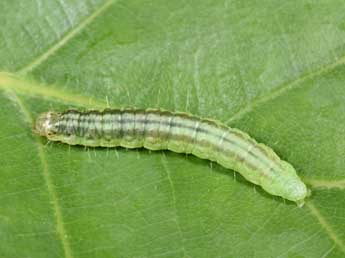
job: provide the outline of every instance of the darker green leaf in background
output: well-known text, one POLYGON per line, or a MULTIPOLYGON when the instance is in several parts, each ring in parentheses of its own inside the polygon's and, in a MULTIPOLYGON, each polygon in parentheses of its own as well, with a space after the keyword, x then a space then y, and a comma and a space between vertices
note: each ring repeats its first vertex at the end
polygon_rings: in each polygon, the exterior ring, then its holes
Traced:
POLYGON ((0 6, 0 258, 44 257, 199 257, 345 257, 345 4, 339 0, 319 1, 227 0, 223 1, 75 0, 2 0, 0 6), (188 112, 222 121, 247 132, 258 140, 272 147, 284 159, 291 163, 314 193, 303 208, 268 194, 233 172, 208 161, 185 155, 159 151, 71 147, 57 143, 50 144, 32 134, 32 121, 40 112, 73 108, 105 108, 108 102, 111 107, 151 107, 188 112))

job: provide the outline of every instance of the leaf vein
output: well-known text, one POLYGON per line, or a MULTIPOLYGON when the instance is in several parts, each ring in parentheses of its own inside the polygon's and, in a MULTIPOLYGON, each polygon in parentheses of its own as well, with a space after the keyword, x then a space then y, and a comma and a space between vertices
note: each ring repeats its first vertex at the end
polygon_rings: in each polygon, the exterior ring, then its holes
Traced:
POLYGON ((345 252, 345 246, 341 239, 339 239, 337 235, 334 231, 331 226, 322 215, 319 211, 311 202, 307 202, 306 205, 309 209, 311 213, 318 221, 321 226, 326 232, 333 241, 340 249, 344 254, 345 252))
POLYGON ((170 171, 167 164, 166 157, 164 153, 162 153, 161 163, 162 163, 164 170, 166 173, 167 178, 169 182, 172 194, 173 204, 175 212, 175 221, 182 241, 182 250, 185 258, 187 256, 186 253, 186 251, 184 245, 185 240, 183 234, 179 220, 179 218, 177 210, 177 203, 176 198, 175 187, 170 175, 170 171))
POLYGON ((18 93, 24 93, 30 96, 40 96, 57 100, 67 104, 74 104, 86 107, 97 108, 105 108, 107 107, 106 103, 86 97, 68 92, 59 90, 58 88, 52 86, 48 87, 45 85, 40 84, 36 82, 32 82, 25 80, 10 73, 0 72, 0 89, 6 89, 13 90, 18 93))
POLYGON ((328 188, 328 189, 332 188, 345 189, 345 179, 339 180, 334 180, 316 179, 306 179, 304 178, 303 180, 314 188, 328 188))
POLYGON ((80 23, 75 27, 73 28, 68 32, 58 41, 35 59, 29 63, 19 70, 17 72, 20 74, 27 74, 27 73, 32 71, 38 66, 44 62, 57 51, 61 48, 73 38, 100 15, 105 11, 113 4, 114 0, 108 0, 104 3, 92 13, 88 16, 80 23))
MULTIPOLYGON (((55 213, 56 225, 56 229, 58 236, 60 239, 63 247, 64 253, 66 258, 73 258, 72 251, 69 243, 66 237, 67 235, 64 226, 63 218, 61 210, 59 203, 58 196, 54 189, 54 185, 51 179, 50 174, 44 152, 41 144, 37 140, 38 138, 36 137, 35 145, 36 145, 40 161, 42 165, 43 178, 44 178, 48 191, 51 202, 55 213)), ((33 120, 32 119, 30 113, 16 94, 12 91, 9 92, 10 100, 14 102, 18 106, 20 111, 23 115, 25 122, 29 122, 31 124, 33 120)))
POLYGON ((281 85, 264 95, 247 104, 226 121, 227 124, 233 121, 238 120, 245 116, 247 113, 252 112, 256 108, 263 104, 267 103, 267 102, 275 99, 282 95, 286 92, 293 89, 303 86, 301 83, 308 80, 312 79, 327 72, 331 71, 337 67, 345 64, 345 56, 342 56, 334 62, 330 64, 323 66, 318 69, 306 74, 299 77, 287 83, 281 85))

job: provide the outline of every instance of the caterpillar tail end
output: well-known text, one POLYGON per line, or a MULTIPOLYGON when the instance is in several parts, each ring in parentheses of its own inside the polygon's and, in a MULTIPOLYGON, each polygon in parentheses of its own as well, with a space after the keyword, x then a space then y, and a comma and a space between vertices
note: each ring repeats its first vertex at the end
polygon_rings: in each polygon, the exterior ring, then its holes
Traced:
POLYGON ((304 206, 305 202, 304 200, 300 200, 296 202, 297 206, 300 208, 302 208, 304 206))
POLYGON ((307 196, 305 197, 310 197, 312 193, 313 192, 309 189, 307 189, 307 196))
POLYGON ((304 198, 300 200, 297 200, 296 203, 299 208, 302 208, 303 207, 305 203, 305 199, 306 198, 310 197, 311 195, 311 190, 309 189, 307 189, 307 193, 305 197, 305 198, 304 198))

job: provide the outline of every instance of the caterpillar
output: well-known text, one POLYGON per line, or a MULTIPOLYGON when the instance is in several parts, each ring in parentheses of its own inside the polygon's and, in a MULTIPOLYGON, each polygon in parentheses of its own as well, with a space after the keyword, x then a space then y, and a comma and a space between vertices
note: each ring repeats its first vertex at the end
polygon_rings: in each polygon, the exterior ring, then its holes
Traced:
POLYGON ((260 186, 269 193, 296 202, 299 207, 303 206, 305 199, 310 193, 305 185, 298 176, 292 165, 285 161, 280 159, 276 153, 269 147, 257 142, 246 133, 234 128, 229 127, 217 121, 198 117, 190 114, 153 109, 127 109, 107 109, 100 111, 93 110, 87 111, 68 110, 64 112, 47 112, 39 115, 34 126, 34 132, 52 141, 58 141, 72 145, 82 145, 86 146, 138 148, 143 147, 150 150, 158 150, 167 149, 174 152, 192 154, 202 159, 208 159, 218 163, 225 168, 232 169, 238 172, 249 181, 260 186))

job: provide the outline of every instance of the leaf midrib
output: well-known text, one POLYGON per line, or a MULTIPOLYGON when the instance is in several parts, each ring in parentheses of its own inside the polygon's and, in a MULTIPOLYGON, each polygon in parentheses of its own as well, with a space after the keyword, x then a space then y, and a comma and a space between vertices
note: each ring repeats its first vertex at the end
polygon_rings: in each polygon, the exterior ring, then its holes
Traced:
MULTIPOLYGON (((40 162, 42 166, 42 175, 48 190, 49 198, 53 207, 56 224, 56 231, 60 240, 61 241, 65 257, 68 258, 73 258, 72 251, 70 245, 66 236, 67 236, 63 220, 62 212, 60 207, 58 195, 54 189, 54 185, 52 181, 45 156, 45 153, 42 146, 38 140, 38 136, 36 136, 34 140, 35 140, 34 144, 37 150, 40 162)), ((25 121, 23 122, 32 124, 33 120, 29 111, 19 97, 13 91, 9 91, 10 97, 9 99, 16 104, 19 108, 19 110, 22 114, 22 119, 25 121)))

